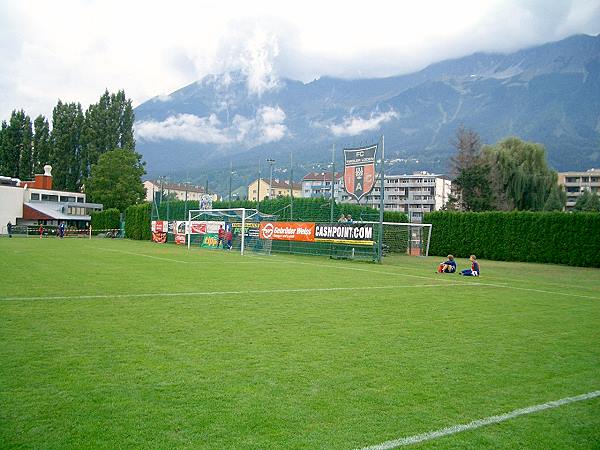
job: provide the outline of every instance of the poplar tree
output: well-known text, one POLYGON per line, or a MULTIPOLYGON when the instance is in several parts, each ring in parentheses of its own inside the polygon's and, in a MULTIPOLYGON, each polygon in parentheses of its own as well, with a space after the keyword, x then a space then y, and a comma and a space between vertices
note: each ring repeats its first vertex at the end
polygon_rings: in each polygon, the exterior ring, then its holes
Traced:
POLYGON ((50 159, 51 151, 51 146, 49 124, 47 119, 43 115, 39 115, 34 121, 33 148, 34 174, 42 174, 44 165, 53 163, 50 159))
POLYGON ((80 103, 63 103, 59 100, 53 111, 52 150, 50 160, 51 158, 53 169, 53 183, 56 189, 61 189, 71 191, 75 191, 80 188, 82 179, 81 168, 81 144, 80 140, 81 136, 81 131, 84 119, 80 103))

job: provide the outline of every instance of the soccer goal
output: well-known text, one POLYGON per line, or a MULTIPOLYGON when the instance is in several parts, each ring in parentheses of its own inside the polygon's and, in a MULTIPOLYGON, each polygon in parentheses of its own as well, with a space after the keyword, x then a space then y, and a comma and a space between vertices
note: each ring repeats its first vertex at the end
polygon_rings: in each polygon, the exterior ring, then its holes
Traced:
MULTIPOLYGON (((405 223, 383 222, 383 238, 382 250, 383 256, 390 253, 401 254, 406 254, 412 256, 428 256, 429 246, 431 236, 432 224, 427 224, 405 223)), ((376 240, 380 239, 378 231, 379 227, 379 222, 368 222, 373 224, 374 228, 377 232, 376 240)))
POLYGON ((232 209, 219 209, 189 210, 188 215, 188 220, 184 222, 177 222, 175 226, 177 235, 186 235, 188 249, 195 247, 236 251, 242 255, 247 251, 263 253, 270 253, 271 242, 259 239, 260 220, 273 220, 273 216, 264 214, 255 209, 239 208, 232 209))

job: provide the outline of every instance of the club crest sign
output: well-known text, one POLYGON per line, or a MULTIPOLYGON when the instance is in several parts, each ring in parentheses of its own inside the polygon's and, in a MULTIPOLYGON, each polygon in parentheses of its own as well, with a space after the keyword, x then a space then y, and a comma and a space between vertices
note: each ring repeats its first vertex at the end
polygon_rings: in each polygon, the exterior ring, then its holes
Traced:
POLYGON ((346 192, 360 202, 361 198, 371 192, 375 184, 375 164, 377 145, 367 147, 354 149, 344 149, 344 156, 345 160, 344 171, 344 183, 346 192))

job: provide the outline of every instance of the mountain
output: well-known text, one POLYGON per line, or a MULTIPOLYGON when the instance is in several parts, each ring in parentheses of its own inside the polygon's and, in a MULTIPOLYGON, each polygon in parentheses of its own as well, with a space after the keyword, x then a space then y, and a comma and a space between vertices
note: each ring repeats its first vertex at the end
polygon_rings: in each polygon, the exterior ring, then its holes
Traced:
POLYGON ((281 79, 260 91, 260 81, 239 72, 208 76, 165 97, 156 97, 135 108, 137 148, 146 161, 149 175, 172 174, 176 177, 187 175, 198 180, 207 176, 216 181, 222 181, 223 170, 233 161, 238 185, 255 175, 258 159, 275 158, 278 175, 284 176, 292 152, 298 177, 312 168, 327 167, 333 143, 338 150, 336 160, 342 157, 341 148, 374 142, 385 134, 385 149, 391 172, 405 172, 416 169, 447 172, 449 158, 455 151, 450 143, 460 123, 478 132, 484 142, 492 144, 509 135, 545 144, 550 163, 556 170, 577 170, 600 166, 600 36, 576 35, 563 40, 506 54, 477 53, 466 57, 432 64, 419 72, 386 78, 349 80, 323 77, 306 84, 295 80, 281 79))

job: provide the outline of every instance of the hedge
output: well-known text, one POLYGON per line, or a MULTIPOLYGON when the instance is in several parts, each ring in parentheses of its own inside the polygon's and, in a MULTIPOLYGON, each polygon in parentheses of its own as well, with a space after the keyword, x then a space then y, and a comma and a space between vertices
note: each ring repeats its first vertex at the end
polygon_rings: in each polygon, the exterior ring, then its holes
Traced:
POLYGON ((474 253, 478 258, 494 260, 565 264, 573 266, 600 267, 600 213, 528 212, 440 212, 425 214, 424 223, 432 223, 432 233, 429 250, 430 255, 443 255, 452 254, 459 257, 467 257, 474 253))
POLYGON ((114 208, 110 208, 99 212, 95 212, 91 214, 91 225, 94 230, 101 230, 116 229, 120 228, 120 214, 119 210, 114 208))
POLYGON ((151 222, 150 217, 151 207, 151 203, 143 203, 143 204, 131 206, 126 209, 125 216, 125 235, 127 238, 139 240, 151 240, 151 222))

